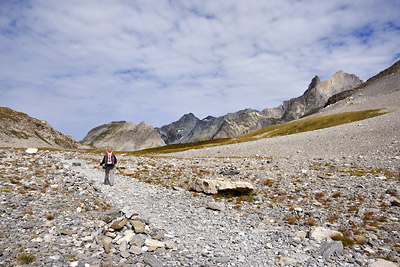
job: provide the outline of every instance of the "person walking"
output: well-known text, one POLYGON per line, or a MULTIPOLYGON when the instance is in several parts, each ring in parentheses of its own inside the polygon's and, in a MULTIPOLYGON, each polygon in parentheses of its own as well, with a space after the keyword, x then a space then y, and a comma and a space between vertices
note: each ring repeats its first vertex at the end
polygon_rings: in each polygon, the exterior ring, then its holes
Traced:
POLYGON ((113 151, 112 150, 108 150, 104 156, 102 161, 100 164, 101 167, 104 163, 105 165, 105 177, 104 184, 107 185, 113 186, 114 184, 114 175, 115 171, 114 169, 116 162, 117 164, 117 159, 113 153, 113 151))

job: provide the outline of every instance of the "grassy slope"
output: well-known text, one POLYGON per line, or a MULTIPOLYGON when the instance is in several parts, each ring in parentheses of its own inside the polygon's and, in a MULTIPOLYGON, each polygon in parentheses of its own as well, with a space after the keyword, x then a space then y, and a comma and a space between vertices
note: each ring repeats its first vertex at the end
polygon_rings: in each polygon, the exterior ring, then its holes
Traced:
POLYGON ((341 113, 331 115, 312 117, 302 119, 280 124, 272 125, 259 130, 241 136, 235 139, 219 139, 190 143, 170 145, 138 151, 128 152, 128 154, 135 155, 140 155, 156 153, 158 154, 165 153, 170 153, 183 151, 191 149, 198 149, 206 147, 222 145, 245 142, 257 140, 264 138, 268 138, 299 133, 309 131, 316 130, 353 122, 362 120, 385 114, 378 109, 373 109, 371 110, 358 111, 341 113))

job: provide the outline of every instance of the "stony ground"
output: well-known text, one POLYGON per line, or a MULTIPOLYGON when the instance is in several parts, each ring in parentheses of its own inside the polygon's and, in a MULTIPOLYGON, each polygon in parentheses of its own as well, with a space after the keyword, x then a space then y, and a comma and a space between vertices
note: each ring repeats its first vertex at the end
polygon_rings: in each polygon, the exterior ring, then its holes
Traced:
POLYGON ((10 266, 32 261, 31 266, 272 266, 288 264, 306 266, 367 266, 377 262, 400 264, 399 216, 400 210, 398 197, 400 180, 399 158, 395 155, 392 167, 379 168, 363 165, 364 159, 349 157, 337 159, 312 158, 301 162, 289 158, 253 157, 193 157, 180 158, 168 156, 135 157, 118 155, 120 161, 115 187, 102 185, 103 173, 98 164, 101 156, 83 153, 39 151, 35 154, 27 154, 24 150, 1 150, 1 189, 0 264, 10 266), (191 181, 197 178, 216 178, 249 181, 256 186, 255 194, 244 196, 212 196, 189 191, 191 181), (319 232, 330 230, 341 232, 336 241, 319 232), (209 208, 212 202, 222 204, 214 208, 209 208))
POLYGON ((342 101, 323 111, 327 113, 385 107, 387 114, 362 121, 322 130, 221 147, 214 147, 161 156, 136 157, 117 153, 119 161, 115 187, 102 185, 104 172, 98 166, 102 155, 76 152, 39 150, 35 153, 28 153, 23 149, 0 149, 0 266, 14 266, 26 264, 33 266, 321 266, 400 266, 400 260, 400 106, 399 73, 371 85, 353 98, 342 101), (191 191, 190 186, 195 179, 222 179, 228 181, 245 181, 254 184, 254 193, 246 195, 209 195, 191 191))

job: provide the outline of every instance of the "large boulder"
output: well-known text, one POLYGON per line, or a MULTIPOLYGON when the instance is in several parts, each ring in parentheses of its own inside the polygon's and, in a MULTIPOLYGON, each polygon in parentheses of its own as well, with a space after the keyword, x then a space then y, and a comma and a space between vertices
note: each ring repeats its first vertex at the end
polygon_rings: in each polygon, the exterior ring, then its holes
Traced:
POLYGON ((245 194, 252 192, 254 189, 253 185, 247 182, 237 181, 212 180, 206 179, 197 179, 192 182, 191 186, 191 190, 198 192, 202 192, 208 194, 214 194, 230 192, 245 194))

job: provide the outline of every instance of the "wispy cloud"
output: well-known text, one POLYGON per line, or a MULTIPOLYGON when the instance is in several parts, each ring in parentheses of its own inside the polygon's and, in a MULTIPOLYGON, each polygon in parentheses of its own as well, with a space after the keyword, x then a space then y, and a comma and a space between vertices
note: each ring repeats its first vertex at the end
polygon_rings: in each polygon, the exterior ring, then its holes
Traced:
POLYGON ((57 129, 71 134, 79 140, 94 126, 114 120, 144 121, 157 127, 176 120, 185 113, 192 112, 201 118, 210 115, 217 116, 249 107, 257 109, 277 106, 283 100, 301 95, 315 74, 326 80, 339 69, 355 74, 365 80, 400 58, 400 25, 400 2, 395 0, 373 1, 323 1, 309 0, 263 1, 259 0, 241 1, 99 1, 0 1, 0 105, 11 107, 48 121, 57 129))

